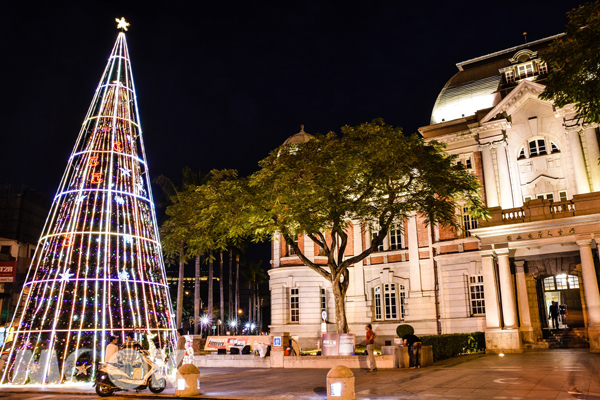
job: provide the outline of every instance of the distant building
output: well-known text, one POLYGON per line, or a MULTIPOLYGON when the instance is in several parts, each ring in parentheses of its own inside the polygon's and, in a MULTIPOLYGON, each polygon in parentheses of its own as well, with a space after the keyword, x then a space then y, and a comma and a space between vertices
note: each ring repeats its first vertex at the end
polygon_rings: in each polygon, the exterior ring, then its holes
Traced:
MULTIPOLYGON (((566 326, 571 334, 589 341, 591 351, 600 352, 600 294, 598 288, 598 252, 596 238, 600 237, 600 155, 597 125, 577 125, 572 107, 556 108, 552 102, 539 100, 549 68, 539 59, 555 36, 458 63, 457 72, 442 89, 433 109, 430 124, 418 130, 426 140, 436 140, 447 144, 447 152, 459 155, 459 162, 479 178, 492 218, 487 221, 472 220, 462 208, 456 211, 464 229, 460 231, 426 227, 418 214, 391 229, 381 249, 350 269, 350 283, 346 303, 350 331, 357 334, 359 344, 364 337, 364 324, 371 323, 378 334, 379 344, 394 337, 396 327, 403 322, 412 325, 418 335, 485 331, 488 352, 518 352, 527 347, 548 347, 549 305, 554 301, 567 306, 566 326)), ((272 242, 272 268, 269 272, 272 304, 271 330, 299 336, 303 347, 312 348, 320 336, 321 310, 328 312, 328 329, 335 332, 335 308, 330 284, 315 272, 304 266, 280 236, 272 242)), ((372 234, 361 221, 356 221, 349 233, 349 256, 359 253, 370 244, 372 234)), ((309 259, 319 261, 319 248, 306 235, 297 241, 309 259)))
POLYGON ((6 322, 7 318, 11 318, 14 310, 18 302, 23 283, 32 259, 50 207, 50 199, 30 189, 24 188, 18 192, 14 192, 10 186, 0 187, 0 322, 6 322))

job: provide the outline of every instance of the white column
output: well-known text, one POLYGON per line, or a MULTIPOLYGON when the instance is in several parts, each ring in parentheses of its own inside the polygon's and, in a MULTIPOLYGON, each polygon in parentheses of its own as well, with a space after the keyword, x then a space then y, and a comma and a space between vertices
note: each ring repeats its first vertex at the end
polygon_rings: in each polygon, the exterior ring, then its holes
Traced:
POLYGON ((496 153, 498 164, 498 171, 500 179, 500 184, 501 206, 504 209, 509 209, 514 207, 513 198, 510 175, 506 151, 506 146, 498 146, 496 149, 496 153))
POLYGON ((600 150, 595 130, 594 128, 589 128, 585 130, 585 139, 586 141, 592 180, 592 191, 600 191, 600 165, 597 163, 600 158, 600 150))
POLYGON ((585 296, 588 314, 588 323, 590 327, 600 328, 600 295, 591 247, 591 240, 576 241, 579 246, 582 268, 582 277, 584 286, 585 296))
POLYGON ((302 251, 303 249, 303 253, 309 260, 314 262, 315 252, 314 253, 315 245, 315 244, 309 236, 305 234, 304 236, 303 234, 303 241, 304 245, 302 251))
POLYGON ((484 184, 486 197, 487 207, 495 207, 499 206, 498 192, 496 182, 496 175, 491 151, 492 150, 488 147, 482 149, 482 158, 484 177, 484 184))
MULTIPOLYGON (((364 296, 365 292, 364 270, 363 261, 354 264, 353 268, 354 274, 353 279, 354 295, 359 296, 364 296)), ((362 231, 360 222, 353 223, 353 246, 354 256, 358 255, 363 252, 362 243, 362 231)))
POLYGON ((498 257, 498 266, 500 286, 500 291, 502 302, 503 317, 505 328, 517 328, 516 311, 516 302, 513 282, 510 267, 508 249, 496 250, 498 257))
MULTIPOLYGON (((521 325, 521 330, 525 332, 529 332, 528 335, 531 335, 532 328, 531 323, 531 318, 529 306, 529 302, 524 266, 525 261, 515 261, 516 269, 516 282, 518 298, 518 307, 521 325)), ((533 338, 523 338, 529 341, 533 338)))
POLYGON ((416 215, 413 215, 408 218, 408 238, 409 260, 409 270, 410 288, 410 292, 419 292, 418 296, 420 296, 421 288, 420 259, 419 261, 419 250, 416 215))
POLYGON ((582 194, 590 192, 589 184, 586 171, 585 164, 578 131, 570 131, 568 134, 569 145, 570 149, 575 180, 576 184, 577 194, 582 194))
POLYGON ((494 258, 492 253, 486 254, 482 253, 482 266, 484 289, 486 324, 488 329, 500 329, 499 304, 497 294, 496 277, 494 265, 494 258))

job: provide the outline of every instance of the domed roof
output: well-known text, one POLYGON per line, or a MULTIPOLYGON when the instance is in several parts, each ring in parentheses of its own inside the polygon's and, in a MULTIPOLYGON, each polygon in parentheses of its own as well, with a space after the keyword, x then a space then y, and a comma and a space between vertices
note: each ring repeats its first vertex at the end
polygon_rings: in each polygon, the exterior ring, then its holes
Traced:
POLYGON ((305 143, 314 138, 314 136, 305 132, 304 129, 304 125, 301 125, 301 131, 288 138, 283 144, 284 145, 305 143))
POLYGON ((495 67, 495 74, 491 76, 486 76, 466 77, 473 74, 469 71, 460 71, 452 78, 448 82, 442 90, 439 95, 432 111, 430 124, 435 124, 473 115, 479 110, 490 108, 496 105, 500 98, 497 92, 501 83, 501 77, 498 73, 498 69, 495 67))

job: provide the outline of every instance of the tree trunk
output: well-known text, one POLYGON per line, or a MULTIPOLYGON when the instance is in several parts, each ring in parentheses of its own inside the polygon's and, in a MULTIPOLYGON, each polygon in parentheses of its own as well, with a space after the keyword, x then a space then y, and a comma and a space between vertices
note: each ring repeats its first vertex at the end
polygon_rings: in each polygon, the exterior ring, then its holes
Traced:
POLYGON ((201 271, 200 258, 200 254, 197 254, 195 261, 195 275, 194 298, 194 334, 198 335, 200 323, 200 317, 199 319, 200 311, 201 296, 200 291, 200 279, 201 271))
POLYGON ((261 306, 260 299, 260 295, 258 285, 256 291, 256 297, 255 295, 256 301, 255 300, 256 305, 256 309, 257 317, 256 316, 257 333, 260 333, 262 329, 262 325, 261 321, 262 317, 261 306))
POLYGON ((209 265, 208 288, 208 314, 209 324, 212 324, 213 314, 213 256, 213 252, 211 249, 209 252, 209 265))
MULTIPOLYGON (((240 314, 238 314, 239 306, 239 255, 236 255, 236 272, 235 276, 236 278, 235 295, 235 310, 236 316, 240 314)), ((240 321, 237 322, 240 323, 240 321)))
POLYGON ((229 268, 228 273, 229 271, 228 284, 228 318, 231 322, 232 321, 236 319, 236 314, 232 312, 233 306, 232 280, 233 274, 232 268, 233 260, 233 250, 230 249, 229 254, 229 268))
POLYGON ((252 287, 249 283, 248 290, 248 320, 251 324, 253 320, 253 316, 252 297, 252 287))
POLYGON ((183 299, 184 285, 184 241, 181 241, 180 247, 179 264, 179 270, 177 292, 177 316, 176 314, 177 329, 181 328, 182 326, 183 299))
POLYGON ((224 270, 223 253, 221 250, 220 255, 220 282, 219 286, 220 292, 220 315, 219 315, 221 323, 220 325, 221 329, 221 334, 223 334, 223 328, 222 328, 225 323, 224 312, 224 270))
POLYGON ((345 306, 345 298, 347 290, 347 286, 337 280, 337 282, 332 282, 332 288, 334 296, 337 328, 337 333, 348 333, 348 326, 346 317, 345 306))

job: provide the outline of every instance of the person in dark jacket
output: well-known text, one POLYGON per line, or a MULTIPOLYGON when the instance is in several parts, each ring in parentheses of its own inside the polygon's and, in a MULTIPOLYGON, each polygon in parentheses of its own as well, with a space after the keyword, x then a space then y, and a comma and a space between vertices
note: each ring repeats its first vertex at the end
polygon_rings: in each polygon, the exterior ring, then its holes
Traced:
POLYGON ((550 305, 549 311, 552 321, 553 329, 559 329, 558 318, 559 313, 559 309, 557 303, 558 302, 553 301, 551 307, 550 305))
POLYGON ((420 338, 413 334, 408 334, 403 337, 405 347, 408 346, 410 357, 409 366, 411 369, 420 368, 420 357, 421 347, 422 343, 420 338))

